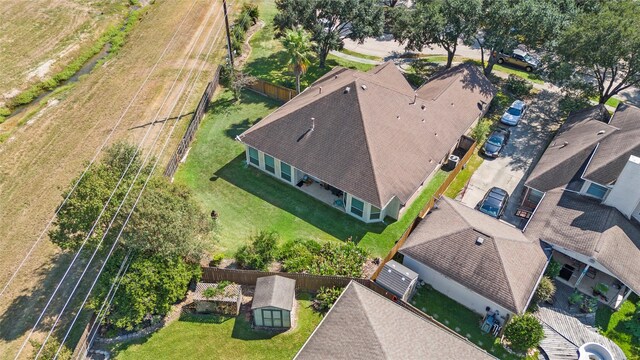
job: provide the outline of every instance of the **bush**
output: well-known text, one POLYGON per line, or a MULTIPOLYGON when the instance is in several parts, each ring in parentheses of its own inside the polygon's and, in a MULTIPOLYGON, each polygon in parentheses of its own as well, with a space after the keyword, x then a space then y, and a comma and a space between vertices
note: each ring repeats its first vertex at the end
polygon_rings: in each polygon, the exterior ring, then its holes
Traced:
POLYGON ((555 293, 556 289, 555 285, 549 277, 543 276, 535 292, 535 296, 538 302, 542 302, 547 301, 551 299, 555 293))
POLYGON ((327 288, 325 287, 321 287, 316 296, 314 303, 317 310, 322 312, 327 311, 331 308, 342 292, 344 288, 336 287, 327 288))
POLYGON ((72 358, 72 352, 65 344, 62 348, 58 354, 58 348, 60 347, 60 343, 55 337, 51 337, 44 346, 42 351, 38 356, 38 352, 39 352, 42 345, 41 343, 30 339, 30 343, 33 348, 33 353, 30 359, 35 359, 50 360, 57 359, 64 360, 68 360, 72 358))
POLYGON ((584 298, 582 294, 576 290, 569 296, 568 301, 570 305, 574 305, 582 302, 584 298))
POLYGON ((522 315, 516 316, 506 325, 504 335, 507 341, 509 341, 511 348, 517 351, 526 352, 530 349, 538 346, 544 337, 544 333, 543 328, 538 319, 531 314, 527 313, 522 315))
POLYGON ((209 264, 209 266, 215 267, 219 266, 224 258, 224 254, 220 253, 216 253, 218 254, 214 254, 209 264))
POLYGON ((276 252, 276 245, 279 237, 277 233, 268 231, 260 231, 259 233, 251 236, 249 245, 245 245, 238 249, 235 256, 236 260, 241 267, 259 270, 267 270, 272 261, 274 260, 276 252))
POLYGON ((533 85, 526 80, 511 74, 506 81, 505 86, 507 90, 517 97, 523 97, 528 96, 533 88, 533 85))
POLYGON ((547 277, 551 279, 555 279, 559 274, 561 270, 562 266, 562 264, 552 259, 551 259, 548 265, 544 275, 547 277))
POLYGON ((216 287, 210 287, 204 290, 203 292, 203 296, 207 298, 213 298, 219 295, 225 294, 224 293, 225 289, 230 285, 234 283, 231 282, 226 280, 218 283, 216 287))
POLYGON ((286 242, 279 250, 278 259, 282 261, 283 270, 287 272, 305 272, 310 269, 317 255, 320 252, 321 246, 318 242, 308 239, 310 240, 295 240, 286 242))
POLYGON ((492 122, 487 119, 481 119, 473 129, 471 133, 471 137, 476 140, 477 144, 483 143, 487 138, 491 130, 492 122))

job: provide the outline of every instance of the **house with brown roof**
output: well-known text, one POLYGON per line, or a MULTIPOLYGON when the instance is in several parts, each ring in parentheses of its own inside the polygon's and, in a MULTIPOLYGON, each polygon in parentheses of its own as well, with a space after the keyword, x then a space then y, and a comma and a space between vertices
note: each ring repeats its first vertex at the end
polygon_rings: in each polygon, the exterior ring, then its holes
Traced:
POLYGON ((365 72, 337 67, 318 80, 310 87, 237 137, 246 147, 246 163, 259 169, 365 222, 380 222, 387 216, 397 219, 403 211, 419 194, 423 187, 460 140, 486 111, 495 93, 494 87, 476 66, 463 64, 450 69, 437 76, 415 91, 391 61, 365 72))
POLYGON ((527 180, 522 208, 530 211, 531 216, 525 228, 525 235, 544 242, 554 249, 553 258, 562 264, 562 270, 556 280, 589 295, 597 295, 599 301, 616 309, 633 292, 640 293, 640 108, 621 103, 611 117, 601 104, 573 114, 563 124, 527 180))
POLYGON ((322 360, 326 359, 341 360, 414 359, 478 359, 496 359, 465 338, 433 320, 416 314, 356 282, 351 281, 294 358, 302 360, 322 360))
POLYGON ((404 256, 402 264, 418 273, 421 280, 429 284, 435 289, 482 316, 498 313, 497 317, 503 325, 508 316, 515 314, 522 314, 527 308, 548 263, 548 258, 539 242, 528 239, 519 229, 446 197, 441 197, 434 208, 417 226, 398 251, 404 256))

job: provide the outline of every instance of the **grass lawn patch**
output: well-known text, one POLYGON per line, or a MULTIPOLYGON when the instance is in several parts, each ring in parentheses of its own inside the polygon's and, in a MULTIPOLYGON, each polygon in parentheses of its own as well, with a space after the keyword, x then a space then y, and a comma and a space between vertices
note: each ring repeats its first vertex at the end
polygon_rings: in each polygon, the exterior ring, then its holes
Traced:
POLYGON ((488 334, 483 333, 480 329, 480 323, 482 318, 477 314, 432 288, 423 285, 416 293, 411 302, 417 308, 421 310, 449 328, 466 337, 472 342, 493 355, 501 359, 519 359, 521 358, 507 352, 500 343, 498 338, 488 334))
POLYGON ((500 72, 508 74, 512 74, 536 84, 544 84, 544 80, 537 74, 532 72, 528 72, 510 67, 505 66, 496 64, 494 67, 494 70, 500 72))
MULTIPOLYGON (((609 98, 605 104, 606 105, 615 108, 623 101, 615 97, 610 97, 612 98, 609 98)), ((597 104, 599 99, 598 98, 597 96, 590 99, 593 102, 597 104)))
POLYGON ((278 232, 282 241, 306 238, 321 241, 345 240, 350 238, 369 251, 371 256, 384 257, 447 176, 447 172, 439 171, 427 185, 420 196, 406 211, 399 221, 392 222, 387 226, 381 223, 367 224, 331 206, 314 199, 296 188, 246 164, 243 145, 236 141, 235 137, 276 109, 280 103, 246 90, 241 103, 235 103, 230 92, 224 92, 214 101, 197 134, 186 162, 180 168, 175 177, 175 181, 185 184, 193 190, 205 211, 215 210, 218 214, 218 250, 231 256, 238 247, 246 243, 250 235, 262 230, 272 230, 278 232))
MULTIPOLYGON (((273 26, 273 19, 277 11, 274 0, 263 0, 260 4, 260 18, 264 22, 264 26, 251 38, 250 43, 252 50, 248 60, 244 68, 247 73, 268 82, 294 89, 295 87, 295 76, 289 69, 286 60, 286 54, 279 39, 275 39, 275 32, 273 26)), ((316 80, 336 66, 340 66, 365 71, 372 69, 375 65, 354 62, 333 56, 329 55, 324 68, 319 68, 319 59, 313 59, 306 74, 302 75, 301 80, 301 88, 304 89, 310 85, 316 80)))
POLYGON ((478 150, 476 150, 470 158, 465 166, 463 170, 460 171, 456 177, 451 183, 445 192, 444 195, 450 198, 455 199, 458 195, 465 187, 472 175, 477 170, 484 160, 481 156, 478 155, 478 150))
POLYGON ((196 360, 207 359, 292 359, 321 320, 321 316, 311 308, 311 295, 302 293, 298 298, 298 308, 296 328, 288 332, 279 334, 270 332, 253 330, 250 323, 243 314, 237 317, 228 317, 216 315, 183 315, 180 319, 146 338, 118 346, 113 349, 115 359, 148 359, 152 360, 165 359, 192 359, 196 360))
POLYGON ((349 55, 365 59, 377 61, 381 61, 385 60, 383 58, 378 56, 364 54, 344 48, 339 52, 349 55))
POLYGON ((640 339, 634 338, 627 327, 628 323, 639 320, 633 320, 633 316, 637 309, 638 296, 631 296, 628 300, 623 303, 618 311, 614 311, 608 307, 600 306, 596 313, 596 326, 600 328, 603 335, 609 338, 621 348, 629 359, 640 359, 640 339))

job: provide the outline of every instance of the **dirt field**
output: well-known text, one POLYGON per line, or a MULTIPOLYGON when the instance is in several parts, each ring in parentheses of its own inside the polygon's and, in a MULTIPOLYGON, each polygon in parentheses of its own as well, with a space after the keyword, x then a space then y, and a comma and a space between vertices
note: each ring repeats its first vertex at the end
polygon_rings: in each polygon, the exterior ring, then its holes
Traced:
POLYGON ((128 0, 91 0, 87 1, 67 0, 0 0, 0 75, 0 103, 17 92, 26 88, 31 83, 56 73, 72 60, 83 47, 88 46, 110 25, 119 22, 126 15, 128 0))
MULTIPOLYGON (((220 3, 204 0, 164 1, 157 2, 130 35, 128 42, 117 56, 79 82, 60 102, 43 110, 32 123, 18 128, 6 142, 0 144, 0 250, 0 289, 2 288, 49 220, 61 200, 61 189, 67 186, 82 170, 86 161, 91 158, 129 103, 184 17, 188 19, 164 59, 157 68, 118 128, 113 139, 139 140, 150 125, 193 43, 196 47, 160 115, 160 119, 175 117, 182 103, 169 115, 168 108, 178 96, 178 91, 190 68, 200 66, 204 57, 196 58, 196 54, 209 29, 223 26, 223 17, 215 17, 220 11, 220 3), (196 42, 196 35, 199 29, 205 29, 202 38, 196 42), (194 1, 196 6, 187 14, 194 1)), ((0 301, 0 359, 12 358, 39 314, 70 259, 69 255, 61 254, 45 238, 0 301)), ((214 60, 208 67, 189 102, 188 112, 192 111, 213 71, 214 60)), ((173 150, 188 120, 188 116, 182 119, 167 151, 173 150)), ((157 132, 156 127, 149 133, 152 138, 157 132)), ((222 32, 217 43, 222 44, 222 32)))

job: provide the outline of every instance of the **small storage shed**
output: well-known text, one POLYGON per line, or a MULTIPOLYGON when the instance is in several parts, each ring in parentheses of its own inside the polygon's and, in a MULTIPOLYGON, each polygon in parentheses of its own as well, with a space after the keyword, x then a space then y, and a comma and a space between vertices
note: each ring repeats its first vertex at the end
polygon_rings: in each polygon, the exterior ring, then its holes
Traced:
POLYGON ((404 301, 408 301, 415 291, 418 280, 418 274, 412 270, 393 260, 391 260, 385 264, 375 281, 379 285, 395 295, 404 301))
POLYGON ((295 301, 295 280, 276 275, 258 278, 256 284, 255 291, 251 307, 255 326, 261 327, 278 328, 290 328, 292 325, 292 318, 291 313, 294 307, 295 301))
POLYGON ((194 295, 194 301, 196 312, 201 313, 214 313, 234 316, 238 315, 242 301, 242 293, 241 286, 235 283, 227 284, 222 283, 224 287, 223 289, 217 290, 221 284, 213 283, 197 283, 194 295), (209 294, 211 291, 206 289, 215 289, 213 297, 209 294))

